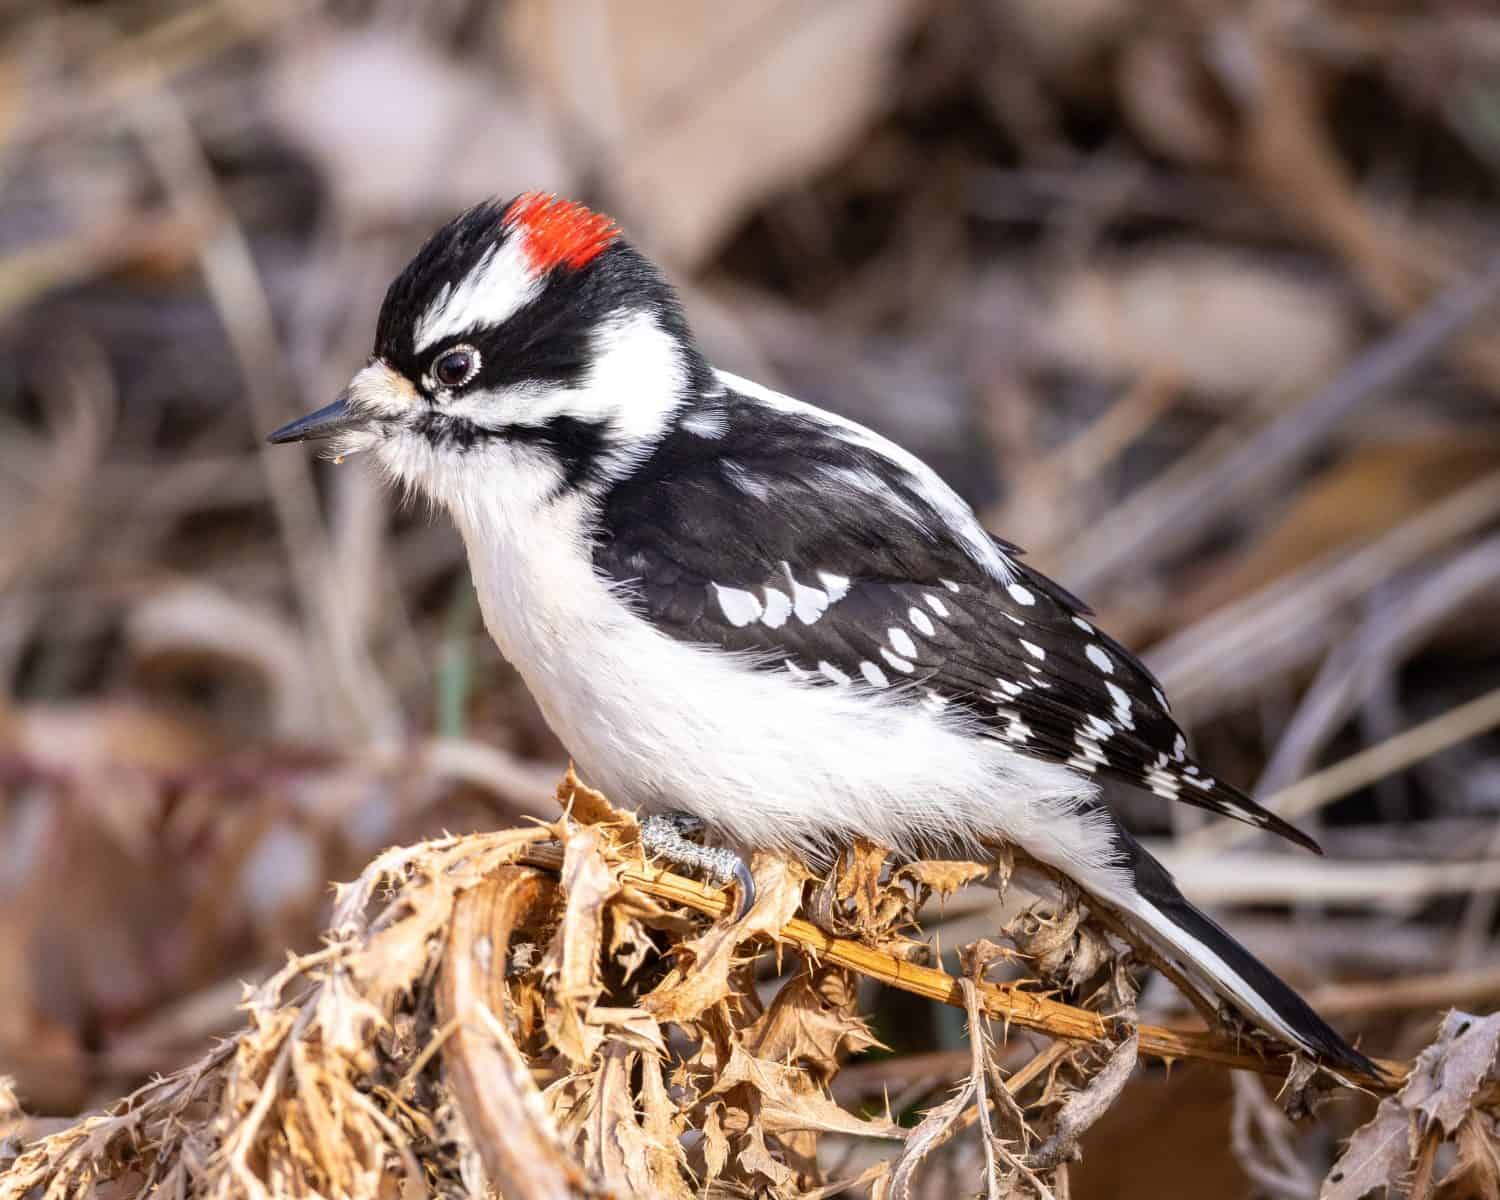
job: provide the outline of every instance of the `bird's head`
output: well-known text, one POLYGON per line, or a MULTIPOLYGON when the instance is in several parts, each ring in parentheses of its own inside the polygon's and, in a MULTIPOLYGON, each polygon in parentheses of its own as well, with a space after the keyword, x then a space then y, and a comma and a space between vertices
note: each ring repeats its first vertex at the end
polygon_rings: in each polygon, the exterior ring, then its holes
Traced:
POLYGON ((679 411, 706 385, 707 374, 671 288, 648 261, 624 240, 614 222, 576 203, 530 192, 507 203, 489 202, 471 208, 434 234, 390 286, 381 307, 373 355, 335 402, 270 434, 271 443, 325 439, 332 457, 368 451, 400 483, 450 505, 472 486, 516 490, 540 498, 609 481, 651 450, 679 411))

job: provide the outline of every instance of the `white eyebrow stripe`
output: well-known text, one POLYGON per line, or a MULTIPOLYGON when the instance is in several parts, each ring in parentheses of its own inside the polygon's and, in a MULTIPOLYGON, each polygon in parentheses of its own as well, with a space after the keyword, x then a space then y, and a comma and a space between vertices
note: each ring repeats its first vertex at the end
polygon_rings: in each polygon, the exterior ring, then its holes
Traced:
POLYGON ((543 287, 543 279, 532 270, 523 250, 524 233, 514 229, 504 242, 487 250, 474 267, 456 284, 445 284, 417 321, 413 337, 414 349, 418 354, 447 338, 476 328, 499 325, 537 297, 543 287))

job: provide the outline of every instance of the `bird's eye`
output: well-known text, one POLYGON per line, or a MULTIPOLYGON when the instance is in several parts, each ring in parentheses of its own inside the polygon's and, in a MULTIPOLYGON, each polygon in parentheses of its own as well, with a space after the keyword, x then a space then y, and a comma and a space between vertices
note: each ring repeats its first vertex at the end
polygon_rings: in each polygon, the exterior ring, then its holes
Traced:
POLYGON ((456 389, 471 381, 480 369, 480 354, 474 347, 465 345, 452 348, 439 355, 433 362, 432 375, 439 385, 446 389, 456 389))

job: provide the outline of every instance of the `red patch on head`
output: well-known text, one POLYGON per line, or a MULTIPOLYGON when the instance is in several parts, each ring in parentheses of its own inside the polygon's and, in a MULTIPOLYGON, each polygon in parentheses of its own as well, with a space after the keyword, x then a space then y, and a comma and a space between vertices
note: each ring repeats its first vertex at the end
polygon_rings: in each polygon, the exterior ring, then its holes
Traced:
POLYGON ((532 192, 521 195, 507 208, 504 219, 506 226, 524 234, 523 252, 532 269, 541 274, 560 266, 576 270, 586 265, 606 249, 620 234, 612 218, 593 212, 580 203, 564 200, 548 193, 532 192))

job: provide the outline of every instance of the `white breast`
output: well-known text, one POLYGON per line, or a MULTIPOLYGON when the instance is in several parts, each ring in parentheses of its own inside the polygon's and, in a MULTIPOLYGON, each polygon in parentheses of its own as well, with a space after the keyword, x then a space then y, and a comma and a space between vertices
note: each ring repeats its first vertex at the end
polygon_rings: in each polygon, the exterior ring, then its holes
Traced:
POLYGON ((1097 873, 1111 856, 1108 832, 1078 808, 1095 794, 1093 783, 1065 767, 1029 758, 964 726, 962 720, 861 686, 831 687, 798 682, 785 672, 757 670, 721 650, 675 641, 636 616, 594 572, 585 549, 586 508, 578 496, 509 509, 504 498, 450 505, 465 540, 487 627, 501 650, 522 674, 552 727, 573 755, 582 774, 618 802, 651 810, 681 809, 696 814, 741 848, 778 847, 818 858, 855 833, 904 849, 925 837, 1009 839, 1073 875, 1097 873))

